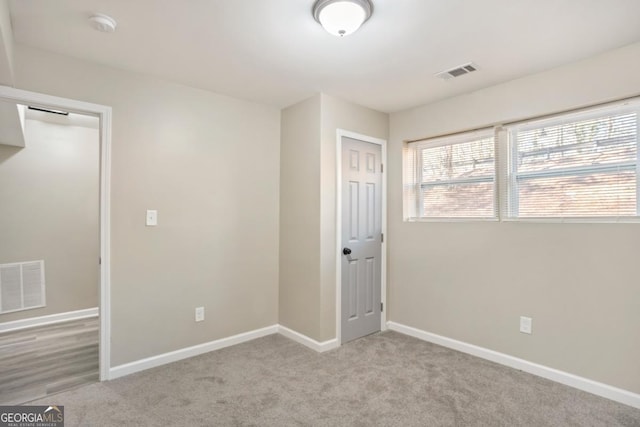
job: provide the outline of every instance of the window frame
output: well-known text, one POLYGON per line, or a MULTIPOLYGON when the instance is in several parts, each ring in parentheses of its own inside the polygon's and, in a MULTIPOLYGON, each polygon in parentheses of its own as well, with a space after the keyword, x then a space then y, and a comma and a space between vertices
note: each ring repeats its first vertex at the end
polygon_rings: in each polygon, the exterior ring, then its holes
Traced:
MULTIPOLYGON (((613 101, 544 115, 540 115, 509 122, 496 122, 484 128, 419 139, 404 141, 402 177, 403 189, 403 222, 481 222, 486 221, 513 222, 562 223, 640 223, 640 95, 613 101), (547 126, 554 121, 560 122, 582 121, 614 114, 623 114, 636 111, 636 161, 624 161, 599 165, 579 166, 560 168, 549 171, 514 173, 514 160, 517 156, 517 145, 512 143, 512 129, 534 128, 542 122, 547 126), (494 137, 494 170, 493 187, 494 217, 445 217, 421 216, 423 203, 421 170, 422 160, 418 155, 419 149, 470 142, 474 139, 482 139, 481 135, 494 137), (635 172, 636 186, 636 214, 615 216, 553 216, 525 217, 514 215, 514 204, 519 204, 518 186, 513 184, 517 178, 574 176, 578 174, 590 175, 606 172, 616 172, 621 171, 635 172)), ((459 183, 490 182, 482 179, 445 181, 442 185, 459 183)))
POLYGON ((498 197, 502 199, 500 217, 502 221, 545 222, 574 222, 578 223, 619 222, 640 222, 640 102, 623 101, 600 106, 590 107, 577 112, 560 113, 549 117, 526 120, 505 127, 508 156, 506 162, 507 175, 505 181, 506 192, 502 192, 498 197), (518 131, 537 129, 542 124, 547 127, 557 126, 562 123, 569 123, 604 117, 611 115, 623 115, 632 112, 636 112, 636 156, 635 161, 625 161, 596 165, 565 167, 547 170, 531 172, 517 172, 518 145, 516 135, 518 131), (518 182, 523 179, 550 178, 581 175, 588 176, 600 173, 615 172, 631 172, 635 172, 636 188, 636 215, 608 216, 604 215, 582 216, 519 216, 519 189, 518 182))
POLYGON ((415 158, 413 168, 415 200, 414 212, 416 216, 407 215, 404 220, 412 222, 464 222, 487 221, 499 221, 497 157, 497 142, 496 131, 494 127, 477 130, 410 142, 408 146, 415 158), (463 179, 453 179, 424 183, 422 177, 422 150, 468 143, 489 138, 493 138, 493 173, 490 177, 479 177, 463 179), (493 183, 492 199, 493 211, 493 216, 423 216, 424 197, 423 192, 424 187, 436 187, 459 184, 473 184, 475 183, 493 183))

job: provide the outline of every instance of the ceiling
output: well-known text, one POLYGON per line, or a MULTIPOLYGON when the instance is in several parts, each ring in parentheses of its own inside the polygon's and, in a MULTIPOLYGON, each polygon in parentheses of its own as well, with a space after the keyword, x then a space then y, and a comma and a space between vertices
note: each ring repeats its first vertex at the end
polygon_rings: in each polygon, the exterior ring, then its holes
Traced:
POLYGON ((342 39, 327 34, 311 16, 312 0, 11 0, 10 6, 15 42, 119 68, 147 74, 203 89, 281 107, 288 106, 321 91, 383 112, 393 112, 471 91, 578 60, 640 40, 640 0, 374 0, 374 15, 358 32, 342 39), (94 12, 106 13, 116 19, 118 26, 114 34, 99 33, 90 27, 87 18, 94 12), (471 61, 478 65, 480 71, 447 81, 433 77, 435 73, 471 61))

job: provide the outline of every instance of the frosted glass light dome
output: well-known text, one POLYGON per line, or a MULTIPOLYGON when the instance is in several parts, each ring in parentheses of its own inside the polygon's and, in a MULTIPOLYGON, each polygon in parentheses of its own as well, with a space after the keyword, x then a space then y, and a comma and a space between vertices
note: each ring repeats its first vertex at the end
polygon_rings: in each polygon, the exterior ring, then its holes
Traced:
POLYGON ((340 37, 351 34, 357 30, 372 14, 372 5, 369 0, 318 0, 313 7, 313 12, 314 18, 331 34, 340 37))

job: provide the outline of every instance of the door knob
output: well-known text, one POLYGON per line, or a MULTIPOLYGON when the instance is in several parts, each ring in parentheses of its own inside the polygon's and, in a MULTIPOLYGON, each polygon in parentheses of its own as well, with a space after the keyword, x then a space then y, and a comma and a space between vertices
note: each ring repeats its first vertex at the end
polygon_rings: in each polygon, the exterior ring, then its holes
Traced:
POLYGON ((351 250, 350 248, 345 247, 343 250, 343 254, 346 255, 350 255, 352 251, 351 250))

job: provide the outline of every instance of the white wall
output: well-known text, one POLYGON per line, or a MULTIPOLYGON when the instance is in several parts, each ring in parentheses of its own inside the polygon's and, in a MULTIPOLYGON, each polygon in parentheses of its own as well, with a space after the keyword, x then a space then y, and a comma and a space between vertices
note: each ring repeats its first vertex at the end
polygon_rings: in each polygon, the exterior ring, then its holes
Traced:
POLYGON ((4 322, 89 308, 98 307, 99 273, 99 143, 98 120, 94 118, 87 126, 81 126, 51 123, 29 118, 25 123, 25 134, 26 146, 22 148, 0 145, 0 237, 0 264, 4 263, 45 260, 46 307, 0 315, 0 322, 4 322))
POLYGON ((637 265, 640 252, 640 224, 573 224, 472 222, 464 223, 403 223, 402 202, 402 144, 406 141, 531 117, 640 94, 640 44, 634 44, 590 59, 433 104, 393 114, 390 119, 389 180, 389 320, 501 352, 638 393, 640 389, 640 290, 637 265), (519 315, 533 317, 533 335, 518 333, 519 315))
POLYGON ((280 111, 276 108, 244 101, 17 45, 14 55, 18 88, 111 106, 113 110, 111 219, 112 291, 112 365, 117 365, 275 324, 278 319, 278 242, 280 111), (158 209, 159 226, 145 227, 145 209, 158 209), (194 309, 204 305, 206 312, 205 322, 194 323, 194 309))

